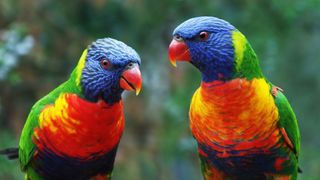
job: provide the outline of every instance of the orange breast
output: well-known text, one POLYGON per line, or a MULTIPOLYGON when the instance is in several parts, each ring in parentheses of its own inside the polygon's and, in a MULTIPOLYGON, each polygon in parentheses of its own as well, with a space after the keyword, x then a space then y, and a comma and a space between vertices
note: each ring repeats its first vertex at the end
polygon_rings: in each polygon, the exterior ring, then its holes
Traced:
POLYGON ((278 112, 271 94, 269 84, 263 79, 254 79, 250 81, 238 78, 228 82, 215 81, 211 83, 202 83, 200 88, 196 91, 193 97, 190 109, 190 125, 193 135, 199 143, 207 145, 218 152, 217 156, 228 157, 231 151, 237 151, 239 156, 256 151, 266 150, 276 145, 280 138, 280 134, 277 126, 278 116, 278 112))
POLYGON ((39 127, 34 130, 34 141, 39 149, 47 148, 59 155, 64 155, 70 157, 83 158, 90 159, 91 155, 95 156, 101 154, 101 155, 113 149, 118 144, 124 128, 124 121, 122 103, 121 101, 112 105, 111 106, 102 101, 96 103, 88 102, 73 94, 62 94, 55 102, 55 104, 47 106, 41 113, 39 117, 39 127))

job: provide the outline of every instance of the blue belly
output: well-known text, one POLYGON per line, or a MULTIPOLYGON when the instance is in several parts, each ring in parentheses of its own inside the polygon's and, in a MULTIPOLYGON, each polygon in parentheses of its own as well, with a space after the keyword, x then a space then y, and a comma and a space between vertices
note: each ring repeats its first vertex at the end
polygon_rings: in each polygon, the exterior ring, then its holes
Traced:
POLYGON ((37 172, 42 179, 69 179, 80 180, 89 179, 89 178, 99 174, 110 174, 112 171, 115 157, 117 148, 117 145, 109 152, 102 156, 98 156, 92 159, 88 160, 83 160, 62 156, 57 155, 48 150, 40 151, 39 150, 37 156, 32 159, 31 164, 32 168, 37 172))
MULTIPOLYGON (((199 147, 208 157, 200 156, 202 162, 206 163, 207 165, 212 166, 217 169, 227 174, 232 177, 236 177, 240 179, 263 179, 264 175, 268 173, 278 173, 274 166, 276 160, 280 157, 286 157, 289 155, 284 151, 277 149, 271 149, 267 152, 260 152, 254 151, 254 153, 249 153, 244 156, 236 156, 240 152, 232 151, 227 151, 230 153, 235 155, 224 158, 222 158, 216 155, 221 152, 216 151, 205 145, 198 144, 199 147)), ((284 166, 283 172, 287 170, 292 168, 292 165, 286 163, 284 166)))

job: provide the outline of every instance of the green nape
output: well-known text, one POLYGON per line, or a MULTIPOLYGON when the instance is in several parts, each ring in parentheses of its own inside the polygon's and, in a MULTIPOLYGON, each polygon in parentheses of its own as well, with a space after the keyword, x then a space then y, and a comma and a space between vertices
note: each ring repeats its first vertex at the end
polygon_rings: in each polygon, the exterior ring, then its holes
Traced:
POLYGON ((232 36, 235 54, 235 72, 233 78, 245 78, 249 80, 253 79, 254 78, 262 78, 264 77, 259 64, 259 60, 256 54, 249 43, 246 38, 240 31, 237 30, 232 32, 232 36))

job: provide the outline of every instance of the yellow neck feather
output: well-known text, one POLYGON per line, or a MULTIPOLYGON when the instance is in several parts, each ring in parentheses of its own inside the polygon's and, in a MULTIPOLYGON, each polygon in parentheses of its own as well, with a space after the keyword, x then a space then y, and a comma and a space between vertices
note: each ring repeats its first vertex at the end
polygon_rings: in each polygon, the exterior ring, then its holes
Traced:
POLYGON ((87 54, 87 49, 85 49, 82 54, 79 61, 77 66, 76 69, 76 81, 77 85, 80 85, 81 81, 81 79, 82 71, 85 65, 85 62, 87 54))

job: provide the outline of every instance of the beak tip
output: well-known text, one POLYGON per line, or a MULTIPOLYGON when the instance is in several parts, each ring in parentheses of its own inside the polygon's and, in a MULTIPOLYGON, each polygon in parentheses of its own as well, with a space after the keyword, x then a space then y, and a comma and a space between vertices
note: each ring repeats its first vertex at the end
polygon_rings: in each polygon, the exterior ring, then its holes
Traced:
POLYGON ((170 62, 172 66, 176 68, 177 66, 176 60, 172 59, 171 58, 170 62))
POLYGON ((135 91, 136 96, 137 95, 140 93, 142 85, 142 78, 141 73, 138 66, 137 65, 132 68, 130 68, 124 71, 121 76, 120 81, 120 87, 124 90, 135 91))
POLYGON ((141 89, 136 89, 136 92, 135 93, 137 97, 140 93, 141 89))

